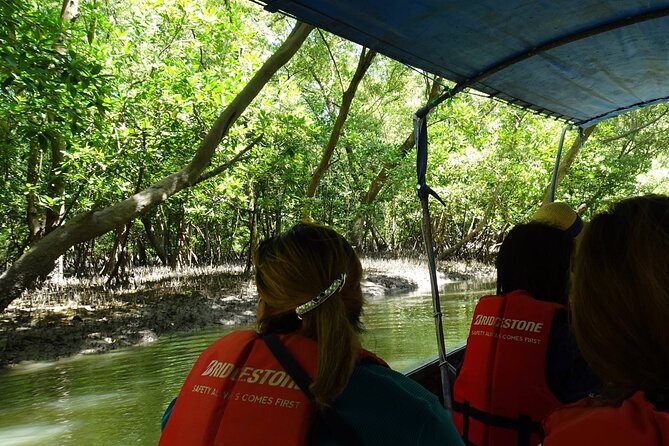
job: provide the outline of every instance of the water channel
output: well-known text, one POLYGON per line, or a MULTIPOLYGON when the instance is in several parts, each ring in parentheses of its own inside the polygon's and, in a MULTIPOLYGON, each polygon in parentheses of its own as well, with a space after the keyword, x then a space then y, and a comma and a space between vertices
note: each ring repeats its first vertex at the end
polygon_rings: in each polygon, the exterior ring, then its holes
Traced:
MULTIPOLYGON (((82 445, 156 445, 160 434, 160 419, 165 407, 177 393, 193 362, 204 348, 227 331, 240 327, 219 328, 173 335, 148 345, 133 347, 105 354, 75 357, 54 362, 22 364, 0 372, 0 446, 29 446, 47 444, 67 446, 82 445)), ((398 295, 369 298, 364 315, 365 328, 364 346, 388 361, 393 368, 404 372, 437 354, 431 296, 423 294, 398 295)), ((490 282, 460 282, 446 285, 442 292, 446 348, 452 348, 465 342, 475 305, 479 297, 492 289, 490 282)))

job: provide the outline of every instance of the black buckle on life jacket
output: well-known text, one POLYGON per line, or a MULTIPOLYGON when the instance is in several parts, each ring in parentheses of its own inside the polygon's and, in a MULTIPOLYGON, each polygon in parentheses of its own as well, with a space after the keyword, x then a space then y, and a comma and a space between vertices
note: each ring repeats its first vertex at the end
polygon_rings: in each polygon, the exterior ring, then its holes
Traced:
POLYGON ((467 446, 475 446, 469 441, 470 417, 480 422, 489 426, 510 429, 514 430, 518 432, 518 446, 531 446, 530 440, 532 434, 538 434, 543 442, 544 436, 543 426, 538 422, 533 420, 527 415, 522 414, 515 418, 507 417, 493 414, 479 410, 471 406, 468 400, 461 402, 453 400, 452 405, 453 410, 459 412, 463 415, 463 440, 467 446))

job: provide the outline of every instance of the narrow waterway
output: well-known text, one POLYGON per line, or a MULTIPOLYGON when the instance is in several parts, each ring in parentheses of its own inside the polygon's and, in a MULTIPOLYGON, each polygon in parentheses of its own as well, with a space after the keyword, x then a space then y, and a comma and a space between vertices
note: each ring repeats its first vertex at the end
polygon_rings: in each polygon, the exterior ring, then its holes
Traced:
MULTIPOLYGON (((207 345, 233 327, 219 328, 164 337, 153 344, 125 349, 106 354, 77 357, 53 362, 23 364, 0 372, 0 446, 27 446, 49 444, 66 446, 83 445, 156 445, 159 435, 160 419, 165 407, 176 394, 196 357, 207 345)), ((436 355, 435 329, 430 295, 410 294, 369 298, 364 315, 365 332, 364 345, 388 361, 393 368, 404 371, 436 355)), ((451 283, 443 289, 442 303, 446 344, 451 349, 465 341, 475 304, 481 295, 491 290, 491 283, 451 283)))

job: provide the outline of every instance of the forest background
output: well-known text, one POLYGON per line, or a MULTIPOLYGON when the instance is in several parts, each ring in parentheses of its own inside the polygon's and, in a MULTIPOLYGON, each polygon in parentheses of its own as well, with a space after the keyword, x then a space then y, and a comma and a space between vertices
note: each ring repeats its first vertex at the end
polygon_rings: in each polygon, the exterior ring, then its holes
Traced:
MULTIPOLYGON (((251 252, 259 240, 279 233, 305 217, 336 227, 363 253, 416 257, 422 254, 421 213, 415 190, 415 160, 412 113, 449 85, 446 81, 418 71, 339 38, 241 0, 133 0, 129 2, 0 0, 0 311, 49 274, 105 277, 108 284, 122 283, 135 267, 157 265, 174 268, 239 263, 250 269, 251 252)), ((433 232, 438 259, 489 260, 510 226, 527 220, 546 197, 562 123, 495 101, 473 91, 458 96, 429 115, 430 151, 428 182, 446 204, 432 203, 433 232)), ((629 113, 567 137, 556 198, 578 209, 586 219, 620 198, 649 192, 669 193, 668 106, 660 105, 629 113)))

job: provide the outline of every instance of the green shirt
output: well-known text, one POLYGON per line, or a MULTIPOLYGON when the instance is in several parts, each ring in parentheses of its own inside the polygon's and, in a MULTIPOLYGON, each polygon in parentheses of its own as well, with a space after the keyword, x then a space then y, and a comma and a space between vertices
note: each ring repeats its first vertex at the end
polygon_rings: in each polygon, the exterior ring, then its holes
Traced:
MULTIPOLYGON (((442 406, 437 397, 417 383, 404 375, 381 365, 363 365, 356 368, 347 387, 335 402, 334 406, 340 416, 346 420, 357 433, 365 446, 381 445, 386 446, 400 445, 405 446, 413 445, 428 446, 459 446, 463 443, 449 415, 442 406)), ((322 437, 313 442, 318 446, 336 446, 334 439, 322 437)))

